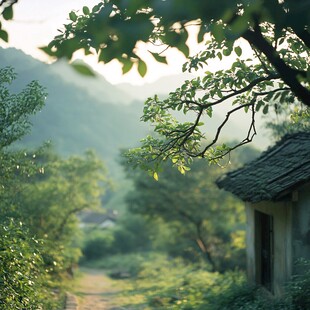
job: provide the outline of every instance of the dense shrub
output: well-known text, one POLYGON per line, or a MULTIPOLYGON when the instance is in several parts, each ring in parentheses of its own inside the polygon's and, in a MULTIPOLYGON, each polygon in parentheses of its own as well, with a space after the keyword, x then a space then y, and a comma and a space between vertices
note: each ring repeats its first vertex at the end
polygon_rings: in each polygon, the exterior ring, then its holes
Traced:
POLYGON ((296 268, 298 272, 294 277, 293 275, 292 281, 288 283, 287 289, 288 293, 287 299, 293 306, 294 304, 294 309, 299 310, 310 309, 310 260, 300 259, 296 264, 296 268))
POLYGON ((310 262, 303 260, 297 263, 302 272, 292 277, 291 281, 287 283, 285 292, 282 297, 277 298, 273 297, 265 289, 255 286, 251 286, 245 282, 245 278, 239 278, 228 276, 220 277, 215 285, 207 294, 206 303, 200 308, 204 310, 210 309, 215 310, 297 310, 306 310, 310 309, 310 262), (214 288, 216 286, 221 289, 215 290, 214 288))
POLYGON ((52 289, 47 291, 46 282, 48 282, 49 276, 44 267, 42 257, 40 252, 45 245, 31 237, 29 233, 22 223, 16 223, 12 220, 0 224, 0 233, 1 237, 0 242, 0 308, 8 310, 17 309, 58 309, 59 305, 53 297, 52 289))
POLYGON ((88 232, 84 242, 83 248, 82 253, 83 251, 84 260, 90 260, 99 259, 109 255, 113 254, 114 248, 113 250, 114 237, 112 231, 108 231, 97 230, 89 232, 88 232))
POLYGON ((244 271, 230 271, 223 274, 208 271, 205 263, 193 264, 180 258, 176 259, 159 252, 139 252, 141 253, 120 254, 109 256, 99 260, 88 262, 88 266, 105 269, 108 274, 118 279, 116 285, 122 288, 119 294, 126 302, 123 306, 127 309, 165 309, 188 310, 310 310, 310 297, 309 293, 310 283, 310 275, 309 262, 304 262, 299 274, 293 277, 287 285, 286 293, 280 298, 275 298, 262 287, 248 285, 244 271), (121 275, 116 277, 114 275, 121 275))
POLYGON ((115 254, 125 254, 149 250, 151 242, 147 223, 141 216, 126 214, 119 218, 116 227, 108 229, 102 229, 96 228, 90 229, 86 229, 84 233, 84 244, 82 248, 83 256, 82 262, 103 258, 115 254))
POLYGON ((150 254, 144 253, 130 253, 128 254, 119 254, 108 256, 103 259, 93 261, 89 261, 83 262, 84 266, 94 268, 104 269, 108 271, 108 274, 113 274, 117 272, 123 272, 130 275, 132 277, 136 277, 143 268, 143 263, 150 258, 150 254))

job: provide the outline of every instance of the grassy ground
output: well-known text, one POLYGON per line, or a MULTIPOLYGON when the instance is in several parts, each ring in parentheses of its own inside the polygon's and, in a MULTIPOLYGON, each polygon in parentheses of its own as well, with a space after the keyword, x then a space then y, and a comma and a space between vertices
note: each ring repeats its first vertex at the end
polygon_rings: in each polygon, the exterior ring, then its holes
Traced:
POLYGON ((123 309, 130 310, 168 309, 199 310, 243 310, 247 309, 258 310, 308 310, 310 303, 309 292, 310 282, 309 271, 295 278, 292 282, 288 283, 287 294, 278 299, 272 298, 261 288, 248 285, 245 280, 245 276, 242 272, 232 271, 221 274, 209 272, 204 265, 187 265, 182 260, 170 259, 164 255, 148 253, 150 254, 135 254, 110 257, 87 263, 87 269, 81 269, 81 275, 76 279, 73 291, 78 297, 82 306, 78 310, 94 309, 119 310, 123 309))
POLYGON ((96 269, 83 268, 79 271, 79 275, 70 291, 78 298, 79 310, 94 309, 98 310, 101 309, 138 309, 149 309, 145 301, 144 290, 137 289, 132 281, 128 279, 122 279, 114 280, 107 276, 104 270, 96 269))
POLYGON ((88 269, 81 269, 81 274, 74 288, 74 292, 79 298, 81 304, 86 304, 87 300, 95 300, 99 303, 105 304, 106 309, 133 309, 137 310, 142 309, 191 309, 202 301, 202 287, 210 286, 217 279, 218 275, 193 266, 186 266, 181 260, 169 260, 166 256, 160 255, 136 255, 116 256, 98 261, 90 262, 86 265, 88 269), (113 279, 107 275, 119 278, 113 279))

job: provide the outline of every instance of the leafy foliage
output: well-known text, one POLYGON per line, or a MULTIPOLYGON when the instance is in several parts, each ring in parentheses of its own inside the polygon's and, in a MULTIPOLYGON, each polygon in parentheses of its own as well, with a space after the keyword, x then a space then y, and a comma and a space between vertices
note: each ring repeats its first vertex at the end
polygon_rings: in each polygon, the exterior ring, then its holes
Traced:
MULTIPOLYGON (((182 175, 168 165, 165 165, 158 181, 143 177, 142 172, 129 170, 128 174, 134 183, 134 189, 128 194, 127 201, 130 212, 141 214, 147 218, 151 225, 163 227, 161 221, 169 226, 169 233, 166 241, 168 254, 175 256, 179 255, 195 262, 199 258, 204 257, 213 270, 224 270, 236 266, 242 267, 244 244, 241 240, 244 238, 244 212, 242 204, 227 193, 219 190, 213 182, 223 173, 223 169, 217 166, 209 166, 207 162, 198 160, 193 162, 190 173, 182 175)), ((236 156, 235 161, 240 162, 241 157, 236 156)))
POLYGON ((20 222, 18 223, 13 220, 2 220, 0 227, 1 236, 0 245, 0 267, 1 271, 0 278, 0 286, 1 290, 0 299, 0 305, 1 309, 38 309, 42 307, 52 309, 56 309, 60 306, 57 299, 53 295, 52 288, 48 288, 45 283, 51 281, 44 265, 41 250, 44 249, 44 244, 40 241, 34 239, 25 226, 20 222))
MULTIPOLYGON (((78 260, 81 254, 77 240, 79 239, 77 213, 86 208, 94 208, 100 205, 103 188, 106 184, 105 171, 100 161, 91 153, 87 153, 84 158, 77 157, 64 160, 59 158, 47 148, 43 148, 33 153, 27 153, 1 152, 2 160, 1 172, 4 171, 0 193, 1 200, 0 207, 1 224, 4 230, 8 230, 6 222, 8 218, 14 218, 14 222, 23 222, 22 228, 12 224, 12 234, 7 234, 2 245, 1 260, 3 264, 8 264, 9 268, 1 268, 0 276, 10 280, 10 287, 16 285, 18 289, 18 300, 26 300, 29 296, 29 303, 34 308, 25 307, 31 309, 37 309, 36 304, 43 301, 39 297, 47 291, 51 292, 60 285, 60 281, 66 277, 66 273, 78 260), (17 271, 21 272, 20 277, 14 276, 17 271), (29 278, 27 285, 23 283, 29 278), (35 238, 41 241, 36 243, 35 238), (16 264, 14 261, 16 255, 16 264)), ((9 298, 11 293, 5 291, 3 298, 4 309, 16 309, 10 307, 9 298)), ((59 305, 53 306, 49 305, 47 309, 59 309, 59 305)), ((50 295, 45 302, 50 302, 52 299, 50 295)))
POLYGON ((76 157, 61 160, 47 145, 33 152, 27 151, 14 151, 4 148, 24 134, 29 126, 29 114, 34 113, 43 103, 44 92, 37 83, 28 87, 18 95, 11 95, 4 84, 11 82, 14 77, 12 69, 8 68, 1 71, 2 121, 3 128, 1 135, 3 142, 0 148, 0 156, 1 160, 0 169, 1 180, 0 187, 0 231, 2 237, 0 241, 0 285, 1 289, 0 298, 1 309, 60 309, 61 306, 53 294, 54 290, 60 286, 60 280, 66 275, 66 269, 70 268, 79 258, 80 252, 76 242, 78 231, 76 214, 86 208, 94 208, 100 205, 103 186, 107 186, 106 173, 103 163, 90 152, 86 153, 84 158, 76 157))
MULTIPOLYGON (((217 310, 224 309, 242 310, 240 309, 266 310, 270 309, 279 310, 304 310, 308 309, 310 302, 308 297, 309 285, 309 262, 303 261, 303 273, 295 276, 287 283, 285 294, 279 298, 272 298, 263 288, 248 285, 245 281, 230 281, 233 280, 224 278, 217 283, 222 287, 222 291, 217 295, 211 294, 208 299, 208 307, 201 309, 213 309, 217 310)), ((300 266, 301 262, 298 263, 300 266)))
POLYGON ((0 148, 2 148, 21 138, 30 128, 30 124, 29 117, 41 109, 44 103, 46 96, 44 88, 37 82, 33 81, 23 90, 17 94, 12 94, 8 86, 16 79, 16 75, 12 67, 0 68, 0 148))
MULTIPOLYGON (((13 18, 13 5, 19 1, 17 0, 2 0, 0 3, 0 9, 2 18, 6 21, 12 20, 13 18)), ((0 39, 4 41, 4 42, 8 42, 9 36, 6 30, 3 27, 1 22, 0 25, 0 39)))
POLYGON ((292 108, 287 107, 286 109, 280 108, 277 106, 276 110, 276 114, 274 118, 269 117, 266 121, 266 127, 270 130, 271 134, 275 139, 279 139, 288 133, 293 133, 301 131, 309 131, 310 129, 309 124, 310 126, 310 111, 309 107, 297 106, 292 108))
POLYGON ((151 230, 148 223, 141 216, 129 213, 119 216, 116 226, 107 230, 99 229, 86 229, 84 233, 84 242, 82 250, 83 254, 83 261, 94 260, 94 259, 105 258, 114 254, 118 254, 122 253, 124 254, 149 250, 151 247, 151 230))
POLYGON ((143 255, 139 254, 112 256, 96 262, 94 266, 113 272, 117 270, 130 270, 133 278, 117 280, 116 285, 122 288, 114 297, 118 306, 137 309, 169 309, 228 310, 270 310, 307 310, 309 306, 309 262, 303 263, 305 269, 288 283, 286 293, 279 298, 272 297, 265 289, 247 284, 245 273, 234 271, 230 271, 223 274, 207 272, 200 265, 186 264, 181 259, 172 259, 157 253, 148 253, 143 255))
MULTIPOLYGON (((25 163, 35 166, 36 173, 28 177, 26 184, 22 178, 15 178, 11 188, 7 182, 4 191, 7 199, 1 201, 1 214, 3 218, 12 217, 18 220, 22 220, 29 229, 32 234, 38 238, 45 240, 44 257, 46 263, 50 265, 51 269, 57 273, 68 267, 73 263, 77 261, 78 256, 70 257, 70 253, 74 253, 76 246, 72 243, 77 233, 77 221, 76 214, 82 210, 89 208, 100 207, 100 199, 103 192, 103 187, 106 183, 104 168, 99 160, 91 153, 85 154, 85 159, 77 157, 73 157, 65 160, 59 158, 47 149, 42 149, 34 153, 27 155, 35 162, 25 163)), ((13 174, 21 168, 11 170, 13 174)), ((9 158, 14 157, 11 153, 9 158)))
MULTIPOLYGON (((159 100, 156 96, 147 100, 142 120, 154 124, 155 137, 149 136, 142 141, 142 147, 129 151, 128 156, 130 162, 147 170, 157 173, 161 162, 169 159, 183 171, 195 157, 205 157, 215 162, 234 149, 252 141, 256 133, 255 116, 257 112, 267 113, 273 103, 280 105, 287 103, 293 104, 299 101, 306 105, 310 103, 309 80, 309 49, 310 45, 309 22, 309 3, 290 1, 221 1, 215 3, 211 1, 183 1, 181 6, 178 1, 105 1, 101 2, 92 9, 83 9, 83 15, 76 12, 70 12, 71 23, 65 25, 65 29, 44 50, 49 54, 58 58, 65 57, 71 59, 74 52, 81 49, 87 54, 95 54, 101 62, 108 63, 115 58, 123 64, 123 73, 128 72, 135 65, 142 77, 146 74, 147 66, 137 54, 136 42, 140 41, 152 43, 157 47, 149 50, 152 55, 159 54, 154 58, 161 63, 165 61, 164 50, 172 45, 190 59, 183 69, 189 71, 207 67, 209 63, 216 59, 220 60, 233 54, 236 59, 229 69, 205 73, 203 77, 188 81, 164 100, 159 100), (216 146, 223 128, 232 115, 241 111, 248 112, 249 127, 244 139, 233 145, 224 144, 216 146), (217 107, 225 104, 232 105, 211 142, 205 142, 206 136, 200 126, 207 121, 217 107), (190 57, 190 50, 186 43, 189 34, 188 30, 195 25, 199 27, 197 41, 201 42, 208 39, 201 53, 190 57), (190 114, 194 120, 181 124, 172 114, 177 111, 190 114), (251 47, 252 54, 245 58, 243 54, 244 41, 251 47)), ((205 130, 208 134, 208 126, 205 130)))

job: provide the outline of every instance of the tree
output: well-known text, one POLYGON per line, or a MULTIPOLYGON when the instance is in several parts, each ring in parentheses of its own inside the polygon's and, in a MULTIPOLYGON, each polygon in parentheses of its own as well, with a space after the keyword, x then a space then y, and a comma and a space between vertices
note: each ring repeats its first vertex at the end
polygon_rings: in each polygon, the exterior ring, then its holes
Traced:
MULTIPOLYGON (((145 216, 150 222, 158 225, 157 219, 161 220, 171 228, 170 240, 175 239, 175 245, 170 244, 170 255, 175 251, 188 258, 200 253, 210 265, 212 270, 218 270, 222 271, 232 265, 241 265, 240 248, 235 248, 237 238, 243 233, 244 213, 242 204, 230 195, 218 189, 213 181, 222 174, 224 170, 216 166, 210 166, 205 161, 195 160, 192 165, 190 173, 182 176, 169 165, 165 165, 161 177, 158 182, 150 178, 143 177, 142 172, 129 170, 128 175, 133 181, 134 188, 127 196, 128 207, 131 212, 145 216), (227 260, 228 256, 231 261, 227 260)), ((251 157, 251 148, 245 148, 243 153, 248 150, 251 157)))
POLYGON ((23 226, 21 222, 17 223, 12 220, 4 220, 4 222, 2 217, 0 228, 1 237, 0 242, 0 251, 1 255, 0 266, 0 287, 1 291, 0 298, 0 307, 5 310, 14 309, 40 309, 43 305, 51 309, 55 309, 52 305, 45 303, 49 294, 44 294, 42 288, 42 283, 48 279, 45 276, 46 273, 42 262, 42 258, 39 251, 41 243, 33 238, 23 226))
POLYGON ((73 157, 66 159, 61 159, 46 146, 34 151, 18 151, 10 149, 11 143, 18 139, 26 133, 30 126, 29 116, 42 107, 46 95, 44 89, 36 82, 32 82, 18 94, 12 94, 9 87, 15 77, 13 69, 9 68, 0 69, 0 176, 0 231, 1 235, 0 246, 0 309, 57 309, 61 307, 55 297, 54 288, 59 288, 59 279, 67 268, 79 259, 79 251, 76 241, 78 230, 77 213, 86 208, 94 208, 101 204, 101 196, 106 186, 106 171, 101 161, 91 152, 86 153, 84 157, 73 157))
POLYGON ((274 117, 267 117, 266 127, 269 129, 272 138, 278 140, 286 134, 290 134, 302 131, 310 131, 310 107, 297 106, 293 107, 285 105, 277 108, 276 112, 274 117))
POLYGON ((0 184, 0 230, 1 234, 0 247, 0 289, 1 293, 0 300, 1 309, 19 309, 23 308, 34 309, 45 307, 52 309, 60 307, 52 296, 51 288, 47 289, 47 285, 41 285, 49 281, 40 251, 42 247, 42 243, 34 238, 27 228, 22 224, 23 216, 17 222, 10 216, 18 210, 18 197, 25 183, 33 176, 39 173, 33 157, 28 157, 26 153, 9 151, 5 148, 26 133, 30 126, 29 117, 43 106, 46 94, 44 90, 38 83, 34 81, 18 94, 11 94, 10 85, 16 76, 12 68, 1 68, 0 73, 0 172, 1 177, 0 184))
POLYGON ((36 172, 27 176, 27 181, 18 174, 20 168, 12 167, 11 172, 15 177, 14 182, 5 184, 5 189, 0 191, 1 196, 7 197, 0 204, 0 212, 1 218, 13 218, 17 221, 22 221, 32 235, 44 241, 43 254, 45 263, 56 274, 60 274, 73 263, 77 262, 79 255, 75 252, 79 249, 75 242, 78 234, 78 224, 77 215, 81 210, 98 208, 101 204, 101 198, 107 185, 106 171, 101 161, 91 152, 86 153, 84 157, 73 157, 66 159, 60 159, 50 148, 46 147, 33 152, 28 152, 27 156, 28 162, 24 160, 23 165, 29 165, 36 172))
POLYGON ((0 68, 0 149, 9 145, 20 138, 27 133, 30 128, 30 122, 29 117, 39 111, 43 106, 47 95, 45 89, 36 81, 31 82, 19 93, 11 93, 9 87, 16 78, 16 75, 12 67, 0 68))
POLYGON ((146 74, 147 66, 143 59, 137 55, 136 43, 140 41, 152 43, 158 47, 150 51, 158 62, 167 62, 163 51, 170 46, 178 48, 190 60, 184 66, 184 70, 195 70, 201 67, 205 68, 213 59, 222 59, 233 53, 236 58, 230 69, 213 72, 205 72, 204 76, 188 81, 163 101, 156 97, 147 100, 141 120, 150 122, 154 125, 157 136, 144 139, 140 148, 131 151, 128 155, 130 161, 148 170, 157 170, 161 161, 169 159, 182 171, 194 157, 204 157, 215 161, 239 146, 251 142, 256 133, 255 122, 256 113, 261 110, 266 114, 273 103, 280 105, 288 102, 292 105, 298 102, 310 106, 309 76, 310 18, 310 2, 301 0, 225 1, 162 1, 156 0, 143 1, 105 0, 90 9, 84 6, 81 14, 74 12, 69 13, 70 22, 65 28, 44 50, 49 54, 58 58, 63 57, 71 59, 74 52, 83 49, 86 54, 95 54, 100 62, 108 63, 113 59, 118 59, 123 65, 123 73, 127 72, 135 65, 142 76, 146 74), (244 139, 233 145, 217 145, 221 131, 232 115, 242 110, 249 113, 250 125, 244 139), (199 128, 207 117, 211 117, 214 109, 226 102, 232 104, 212 140, 205 144, 205 136, 199 128), (207 41, 202 52, 189 58, 190 51, 186 43, 190 28, 194 25, 199 26, 197 41, 202 42, 206 37, 207 41), (193 115, 195 120, 180 124, 170 111, 181 111, 193 115), (243 58, 241 41, 251 47, 252 55, 243 58))

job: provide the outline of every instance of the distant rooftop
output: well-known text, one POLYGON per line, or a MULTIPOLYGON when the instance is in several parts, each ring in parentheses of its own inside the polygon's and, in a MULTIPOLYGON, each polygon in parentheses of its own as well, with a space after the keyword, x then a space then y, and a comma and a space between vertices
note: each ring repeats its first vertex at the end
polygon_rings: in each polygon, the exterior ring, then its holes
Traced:
POLYGON ((278 200, 288 192, 301 185, 310 181, 310 132, 301 132, 284 136, 281 140, 264 152, 255 160, 237 170, 228 173, 216 181, 218 187, 226 190, 234 194, 244 201, 255 202, 259 202, 265 200, 278 200))
POLYGON ((81 222, 87 224, 91 224, 98 225, 108 220, 116 222, 117 214, 114 212, 110 210, 106 213, 90 211, 84 211, 80 213, 79 217, 81 222))

